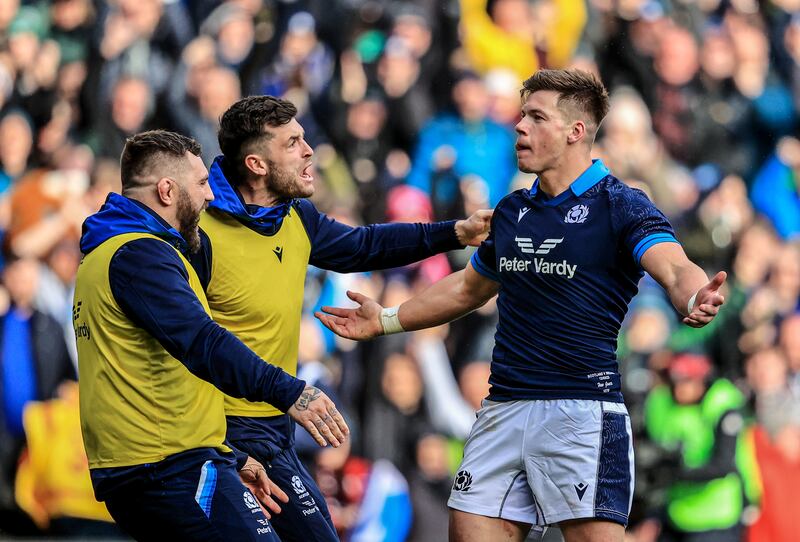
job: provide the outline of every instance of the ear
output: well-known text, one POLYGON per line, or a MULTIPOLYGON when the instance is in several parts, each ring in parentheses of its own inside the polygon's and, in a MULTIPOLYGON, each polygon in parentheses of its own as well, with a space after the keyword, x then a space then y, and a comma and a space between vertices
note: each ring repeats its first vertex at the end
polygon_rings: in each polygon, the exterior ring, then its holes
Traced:
POLYGON ((167 177, 163 177, 156 183, 156 188, 159 201, 166 206, 172 205, 176 200, 178 190, 174 180, 167 177))
POLYGON ((584 122, 579 120, 572 123, 571 129, 567 137, 567 142, 571 145, 580 141, 586 136, 587 132, 587 128, 584 122))
POLYGON ((263 176, 267 175, 268 171, 268 167, 266 161, 261 157, 257 155, 253 154, 247 154, 244 159, 245 167, 254 174, 258 176, 263 176))

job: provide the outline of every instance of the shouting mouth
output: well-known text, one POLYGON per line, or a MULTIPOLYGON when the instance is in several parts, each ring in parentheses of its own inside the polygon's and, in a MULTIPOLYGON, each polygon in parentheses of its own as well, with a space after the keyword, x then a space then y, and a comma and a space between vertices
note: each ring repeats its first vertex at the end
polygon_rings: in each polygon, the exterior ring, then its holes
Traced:
POLYGON ((301 172, 300 177, 302 179, 309 182, 313 181, 314 177, 313 172, 313 164, 309 163, 301 172))

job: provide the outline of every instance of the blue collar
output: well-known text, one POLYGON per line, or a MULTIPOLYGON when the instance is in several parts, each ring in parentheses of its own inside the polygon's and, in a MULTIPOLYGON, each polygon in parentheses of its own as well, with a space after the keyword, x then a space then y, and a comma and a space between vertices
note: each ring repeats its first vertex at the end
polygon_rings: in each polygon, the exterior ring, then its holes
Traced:
POLYGON ((289 200, 272 207, 262 207, 254 205, 246 205, 240 195, 232 186, 225 173, 226 163, 224 156, 218 156, 214 161, 209 171, 209 183, 215 198, 209 205, 209 208, 218 210, 234 217, 252 229, 264 235, 273 235, 279 230, 283 219, 289 212, 294 200, 289 200))
MULTIPOLYGON (((571 183, 570 190, 575 196, 580 196, 610 174, 610 170, 604 165, 600 159, 594 159, 591 166, 584 171, 576 180, 571 183)), ((535 195, 538 191, 539 179, 537 178, 529 191, 531 196, 535 195)), ((555 197, 552 199, 560 198, 561 195, 555 197)))
POLYGON ((150 208, 140 202, 115 193, 110 193, 100 210, 86 219, 83 224, 80 242, 81 251, 86 255, 111 237, 127 233, 148 233, 163 239, 185 254, 189 248, 181 234, 150 208))

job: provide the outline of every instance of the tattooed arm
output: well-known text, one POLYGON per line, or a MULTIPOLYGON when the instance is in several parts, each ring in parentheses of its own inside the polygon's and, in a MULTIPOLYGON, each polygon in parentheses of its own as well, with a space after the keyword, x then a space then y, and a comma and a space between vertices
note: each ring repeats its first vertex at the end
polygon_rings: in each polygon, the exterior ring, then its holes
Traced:
POLYGON ((301 395, 286 413, 305 428, 320 446, 324 446, 329 442, 336 448, 341 444, 349 433, 349 428, 331 400, 320 390, 313 386, 306 386, 301 395))

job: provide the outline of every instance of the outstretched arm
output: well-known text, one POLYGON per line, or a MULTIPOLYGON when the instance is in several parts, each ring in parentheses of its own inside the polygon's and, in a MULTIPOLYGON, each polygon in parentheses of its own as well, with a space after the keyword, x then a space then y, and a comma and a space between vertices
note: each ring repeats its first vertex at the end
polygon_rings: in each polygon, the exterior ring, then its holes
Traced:
POLYGON ((348 297, 359 304, 359 308, 349 309, 330 307, 322 307, 322 311, 314 314, 325 326, 342 337, 358 340, 366 340, 387 332, 416 330, 436 326, 456 319, 480 307, 498 292, 499 284, 476 272, 470 262, 464 270, 454 273, 435 283, 421 293, 401 304, 394 315, 394 309, 384 309, 374 300, 355 292, 347 292, 348 297), (401 329, 386 329, 387 319, 397 319, 401 329))
POLYGON ((420 224, 393 223, 353 227, 340 223, 321 213, 308 200, 300 200, 296 208, 299 213, 308 234, 311 244, 309 263, 317 267, 343 273, 399 267, 422 260, 435 254, 462 248, 467 245, 477 246, 488 234, 492 210, 480 210, 465 220, 420 224))
POLYGON ((696 328, 702 327, 712 321, 725 299, 719 292, 727 277, 726 272, 719 272, 710 280, 701 268, 689 260, 681 246, 676 243, 660 243, 648 248, 641 259, 642 267, 665 289, 677 311, 684 316, 683 323, 696 328))

